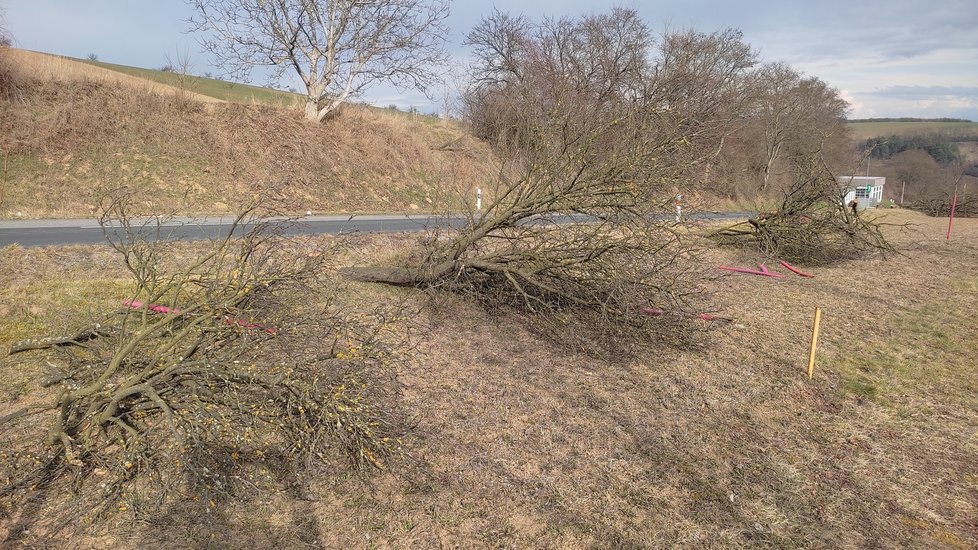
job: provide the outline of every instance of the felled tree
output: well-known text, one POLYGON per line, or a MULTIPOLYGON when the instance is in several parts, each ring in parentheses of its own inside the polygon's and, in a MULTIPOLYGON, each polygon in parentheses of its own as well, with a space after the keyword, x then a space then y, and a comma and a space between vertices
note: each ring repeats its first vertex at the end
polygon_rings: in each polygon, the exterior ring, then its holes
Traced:
POLYGON ((787 188, 777 209, 763 213, 718 231, 713 235, 723 244, 746 244, 773 258, 809 265, 820 265, 877 254, 885 255, 896 251, 883 234, 884 223, 870 215, 854 212, 844 200, 848 187, 847 181, 839 181, 823 161, 820 152, 816 151, 795 167, 795 182, 787 188))
POLYGON ((394 356, 389 331, 396 308, 368 311, 355 315, 336 306, 332 283, 326 279, 332 254, 291 245, 286 253, 270 225, 238 217, 232 232, 242 234, 195 246, 191 255, 170 242, 153 240, 165 227, 131 225, 124 199, 110 203, 101 222, 132 277, 133 286, 125 307, 72 335, 15 343, 10 353, 58 350, 48 363, 51 369, 41 386, 58 389, 50 403, 25 408, 3 418, 0 427, 19 436, 7 439, 0 463, 2 503, 11 505, 18 523, 13 532, 41 521, 49 533, 66 523, 111 511, 193 497, 202 502, 249 495, 274 488, 272 478, 293 477, 299 469, 345 456, 356 467, 383 467, 393 448, 394 425, 387 404, 394 395, 385 366, 394 356))
POLYGON ((897 185, 903 184, 900 196, 907 206, 931 216, 949 216, 953 201, 955 205, 955 216, 972 217, 978 215, 978 197, 967 192, 968 183, 971 178, 966 175, 964 166, 959 163, 939 163, 924 150, 906 150, 894 156, 891 165, 895 172, 897 185))
MULTIPOLYGON (((695 49, 706 57, 679 55, 677 41, 667 41, 656 58, 648 48, 655 41, 633 10, 618 9, 607 15, 544 22, 535 28, 524 20, 496 13, 468 36, 479 57, 471 91, 466 99, 475 129, 508 160, 486 189, 484 210, 469 210, 463 229, 424 238, 410 265, 351 269, 346 274, 361 280, 443 289, 470 295, 490 304, 510 304, 534 313, 594 320, 599 327, 647 326, 650 311, 685 308, 697 290, 688 258, 693 252, 675 228, 672 196, 717 148, 723 133, 716 130, 730 118, 727 107, 708 98, 690 101, 686 93, 708 79, 701 71, 714 71, 716 48, 695 49)), ((682 35, 689 45, 717 39, 711 35, 682 35)), ((727 78, 748 67, 731 64, 727 78)))

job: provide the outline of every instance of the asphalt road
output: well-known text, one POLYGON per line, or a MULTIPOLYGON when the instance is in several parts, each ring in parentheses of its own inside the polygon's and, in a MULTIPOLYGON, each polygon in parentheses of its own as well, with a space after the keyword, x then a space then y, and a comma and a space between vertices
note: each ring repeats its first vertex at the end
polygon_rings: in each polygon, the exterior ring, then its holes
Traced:
MULTIPOLYGON (((309 216, 293 220, 275 219, 278 231, 285 235, 299 235, 417 231, 439 224, 446 224, 457 227, 462 225, 464 218, 399 215, 360 215, 354 216, 309 216)), ((0 221, 0 247, 15 244, 26 247, 78 244, 106 244, 106 234, 95 220, 78 219, 74 220, 32 220, 0 221)), ((158 223, 152 218, 133 219, 131 225, 147 238, 154 240, 199 240, 226 236, 230 230, 232 218, 180 218, 158 223)), ((730 212, 726 213, 697 213, 690 218, 717 220, 743 218, 750 214, 745 212, 730 212)), ((123 233, 120 228, 110 228, 106 230, 112 237, 121 237, 123 233)), ((239 234, 248 230, 251 226, 244 224, 237 227, 234 233, 239 234)), ((574 221, 578 217, 564 216, 554 221, 574 221)))

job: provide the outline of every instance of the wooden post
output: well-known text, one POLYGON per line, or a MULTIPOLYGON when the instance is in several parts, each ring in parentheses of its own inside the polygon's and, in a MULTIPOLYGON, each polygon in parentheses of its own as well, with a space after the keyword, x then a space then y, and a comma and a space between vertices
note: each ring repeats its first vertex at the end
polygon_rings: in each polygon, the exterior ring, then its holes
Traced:
POLYGON ((819 307, 816 307, 812 333, 812 337, 809 358, 808 368, 807 372, 810 380, 813 376, 817 341, 820 323, 820 318, 821 312, 819 307))
POLYGON ((4 155, 2 177, 0 177, 0 206, 2 206, 4 201, 5 195, 5 190, 7 178, 8 170, 9 153, 5 148, 4 155))
POLYGON ((950 242, 949 241, 951 236, 952 227, 956 205, 957 193, 955 188, 952 200, 949 218, 949 223, 946 237, 946 241, 950 242))
POLYGON ((904 204, 904 199, 906 183, 904 179, 902 186, 901 194, 900 203, 901 208, 904 204))

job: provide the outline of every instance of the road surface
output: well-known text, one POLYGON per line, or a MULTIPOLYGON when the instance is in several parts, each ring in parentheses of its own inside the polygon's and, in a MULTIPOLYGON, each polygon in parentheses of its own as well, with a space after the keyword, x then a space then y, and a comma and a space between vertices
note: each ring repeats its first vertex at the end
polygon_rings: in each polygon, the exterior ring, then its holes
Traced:
MULTIPOLYGON (((271 221, 280 222, 279 229, 285 235, 301 235, 417 231, 439 224, 447 224, 457 227, 463 225, 464 217, 435 217, 423 215, 356 215, 352 216, 308 216, 292 220, 276 219, 271 221)), ((94 219, 77 219, 73 220, 0 220, 0 247, 15 244, 26 247, 79 244, 106 244, 106 236, 101 226, 94 219)), ((181 240, 197 240, 213 238, 227 235, 233 218, 182 218, 166 220, 158 224, 151 218, 134 219, 130 224, 134 227, 141 227, 140 232, 150 239, 181 240)), ((747 217, 750 213, 742 212, 700 213, 689 217, 693 219, 721 220, 747 217)), ((123 236, 120 228, 108 228, 110 235, 123 236)), ((235 233, 242 233, 250 228, 249 224, 237 227, 235 233)), ((562 216, 557 221, 574 221, 578 217, 562 216)))

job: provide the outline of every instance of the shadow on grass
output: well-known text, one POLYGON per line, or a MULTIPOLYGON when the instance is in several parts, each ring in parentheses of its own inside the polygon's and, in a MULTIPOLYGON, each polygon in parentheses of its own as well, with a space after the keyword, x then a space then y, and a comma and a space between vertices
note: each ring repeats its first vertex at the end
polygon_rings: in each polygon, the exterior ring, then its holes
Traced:
POLYGON ((241 502, 236 506, 223 506, 211 507, 210 503, 201 501, 182 501, 171 506, 163 513, 153 518, 144 528, 134 547, 143 548, 206 548, 210 549, 235 548, 324 548, 320 528, 310 502, 289 499, 289 503, 278 509, 258 503, 241 502))

